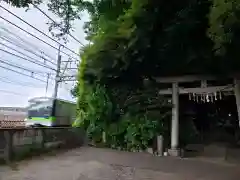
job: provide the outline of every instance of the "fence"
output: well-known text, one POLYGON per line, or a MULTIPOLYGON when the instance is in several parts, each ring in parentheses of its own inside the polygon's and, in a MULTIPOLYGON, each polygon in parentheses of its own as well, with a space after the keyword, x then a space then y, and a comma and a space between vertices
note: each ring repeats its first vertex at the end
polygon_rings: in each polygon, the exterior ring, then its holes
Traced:
POLYGON ((25 127, 25 121, 24 120, 20 121, 14 120, 15 121, 5 120, 4 121, 0 121, 0 128, 12 128, 21 127, 25 127))
POLYGON ((80 146, 85 143, 85 134, 83 130, 79 128, 61 127, 62 128, 57 127, 53 127, 49 128, 40 127, 38 128, 4 128, 0 129, 0 158, 8 162, 20 156, 24 156, 29 153, 40 152, 46 150, 50 148, 70 148, 80 146))
POLYGON ((11 113, 4 112, 0 112, 0 128, 8 128, 13 127, 11 128, 18 127, 23 127, 25 126, 25 122, 24 119, 26 118, 26 114, 23 112, 9 112, 11 113))

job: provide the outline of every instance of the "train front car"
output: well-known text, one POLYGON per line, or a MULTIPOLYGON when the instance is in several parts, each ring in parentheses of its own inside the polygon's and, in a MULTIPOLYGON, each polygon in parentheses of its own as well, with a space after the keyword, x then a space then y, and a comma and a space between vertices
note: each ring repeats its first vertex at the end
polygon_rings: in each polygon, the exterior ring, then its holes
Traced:
POLYGON ((54 100, 49 98, 50 99, 43 99, 39 100, 35 99, 31 101, 30 100, 30 104, 28 108, 28 116, 26 120, 26 126, 53 126, 54 124, 55 117, 53 117, 53 110, 54 100))
POLYGON ((29 101, 30 105, 28 107, 28 116, 25 121, 26 126, 45 126, 64 127, 71 127, 74 122, 75 122, 76 116, 76 104, 77 103, 64 100, 51 98, 41 97, 40 98, 36 98, 32 99, 29 101))

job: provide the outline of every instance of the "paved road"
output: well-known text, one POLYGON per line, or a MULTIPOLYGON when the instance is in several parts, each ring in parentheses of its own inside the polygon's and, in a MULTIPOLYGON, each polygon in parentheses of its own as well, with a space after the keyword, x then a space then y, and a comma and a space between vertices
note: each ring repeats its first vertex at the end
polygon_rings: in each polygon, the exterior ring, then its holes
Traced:
POLYGON ((63 180, 240 180, 240 167, 228 164, 207 162, 200 160, 181 159, 166 157, 156 157, 143 153, 136 153, 120 152, 108 149, 100 149, 84 147, 59 154, 56 156, 49 156, 41 157, 19 163, 16 169, 12 169, 6 166, 0 167, 0 180, 50 180, 54 179, 63 180))

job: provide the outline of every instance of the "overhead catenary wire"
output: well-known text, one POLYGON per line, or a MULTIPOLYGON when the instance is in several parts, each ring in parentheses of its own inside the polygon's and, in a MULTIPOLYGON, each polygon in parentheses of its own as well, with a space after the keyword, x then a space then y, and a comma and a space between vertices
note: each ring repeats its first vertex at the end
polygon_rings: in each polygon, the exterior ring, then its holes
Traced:
MULTIPOLYGON (((46 65, 47 64, 41 64, 39 63, 43 63, 38 60, 25 54, 20 51, 9 46, 0 42, 0 44, 18 53, 29 58, 28 61, 32 63, 36 64, 40 66, 45 67, 52 70, 56 71, 55 69, 51 67, 46 65), (33 61, 34 60, 36 61, 33 61)), ((58 65, 57 64, 52 62, 48 60, 44 60, 51 63, 54 65, 58 65)), ((2 38, 1 36, 0 38, 2 38)))
MULTIPOLYGON (((40 55, 31 50, 27 49, 16 43, 8 40, 8 39, 5 38, 0 36, 0 39, 2 39, 8 42, 9 43, 13 44, 13 45, 18 47, 30 53, 31 53, 40 58, 43 58, 44 62, 47 62, 52 63, 52 64, 57 66, 57 64, 51 61, 44 58, 40 55)), ((73 70, 78 68, 66 68, 66 70, 73 70)), ((7 46, 4 44, 0 43, 1 44, 4 46, 7 46)), ((25 53, 24 55, 26 55, 25 53)), ((62 68, 61 70, 63 70, 62 68)), ((15 50, 16 52, 16 49, 15 50)))
MULTIPOLYGON (((20 27, 12 22, 3 17, 0 16, 0 18, 4 20, 14 26, 28 34, 34 37, 44 43, 55 49, 56 49, 56 47, 49 43, 39 38, 33 34, 28 32, 24 29, 20 27)), ((30 77, 37 80, 44 82, 46 82, 41 79, 19 72, 7 67, 1 66, 0 67, 7 70, 12 71, 19 74, 30 77)), ((8 51, 0 49, 2 51, 10 54, 14 56, 18 57, 22 59, 24 58, 26 61, 26 58, 24 57, 22 57, 13 53, 11 53, 8 51)), ((34 54, 34 51, 32 51, 27 48, 22 49, 29 52, 35 55, 36 55, 36 53, 34 54)), ((27 55, 19 51, 16 51, 16 49, 14 49, 16 52, 20 53, 25 56, 27 55)), ((64 54, 70 57, 73 57, 68 54, 62 51, 60 51, 64 54)), ((55 40, 51 39, 51 36, 50 39, 60 44, 60 43, 55 40)), ((65 48, 71 51, 69 48, 67 48, 63 45, 65 48)), ((30 27, 34 28, 36 31, 37 29, 32 26, 30 27)), ((12 64, 7 64, 12 66, 15 67, 12 64)), ((39 65, 41 65, 38 63, 34 63, 39 65)), ((21 69, 25 70, 27 69, 23 69, 21 66, 21 69)), ((73 53, 77 55, 79 55, 75 53, 75 52, 73 53)), ((42 55, 41 57, 43 59, 44 59, 42 55)), ((78 59, 74 58, 75 59, 78 61, 78 59)), ((26 20, 25 23, 27 23, 26 20)), ((28 25, 30 25, 29 22, 28 25)), ((42 63, 41 66, 43 66, 42 63)), ((44 34, 46 35, 45 32, 44 34)), ((19 45, 18 47, 20 48, 19 45)), ((44 51, 39 51, 42 52, 44 51)), ((28 57, 30 58, 29 56, 26 57, 28 57)), ((50 62, 52 63, 51 60, 50 62)), ((45 64, 44 66, 46 67, 45 64)), ((28 71, 30 72, 29 69, 28 71)), ((13 49, 12 47, 12 51, 13 49)), ((36 73, 35 71, 34 73, 36 73)), ((9 49, 9 46, 8 47, 9 49)), ((32 59, 32 56, 31 58, 32 59)), ((5 63, 6 65, 6 62, 5 63)))
MULTIPOLYGON (((0 35, 0 39, 2 39, 13 45, 18 47, 28 52, 33 54, 38 57, 43 59, 45 61, 43 62, 48 62, 54 65, 58 65, 57 64, 51 61, 46 59, 40 55, 29 49, 23 47, 23 46, 20 42, 20 46, 18 43, 14 42, 13 41, 12 39, 10 40, 4 37, 1 37, 0 35)), ((13 49, 13 48, 6 45, 2 43, 0 43, 1 44, 4 46, 9 48, 17 52, 22 54, 22 55, 26 56, 28 55, 24 54, 23 53, 18 51, 19 50, 13 49)), ((39 62, 41 61, 34 59, 39 62)), ((31 59, 33 59, 32 56, 31 59)))
POLYGON ((8 81, 16 84, 23 85, 24 86, 25 85, 33 87, 36 87, 40 84, 30 83, 32 82, 21 81, 13 79, 10 78, 12 77, 6 76, 0 76, 0 79, 8 81))
POLYGON ((11 66, 15 68, 21 69, 27 71, 31 73, 38 74, 48 74, 46 75, 50 74, 46 72, 34 71, 32 70, 21 66, 17 64, 10 63, 6 61, 5 61, 0 58, 0 63, 1 63, 11 66))
POLYGON ((22 46, 18 44, 13 42, 14 41, 11 41, 8 39, 0 36, 0 39, 2 39, 7 42, 19 48, 23 49, 23 50, 28 52, 38 57, 43 59, 43 60, 48 62, 54 65, 55 65, 57 64, 47 59, 40 55, 29 49, 25 48, 22 46))
MULTIPOLYGON (((43 67, 47 68, 51 70, 55 71, 57 70, 53 68, 44 64, 40 63, 39 62, 39 61, 35 59, 30 57, 31 59, 27 59, 29 58, 28 56, 25 57, 28 57, 28 58, 23 57, 16 54, 15 54, 3 49, 0 49, 0 51, 2 51, 8 54, 10 54, 14 56, 30 62, 34 64, 36 64, 43 67)), ((19 51, 13 48, 9 47, 8 48, 14 51, 18 52, 18 53, 23 55, 22 52, 19 51)), ((7 45, 3 45, 6 47, 7 47, 7 45)))
MULTIPOLYGON (((0 17, 0 18, 4 20, 10 24, 14 26, 28 34, 42 42, 57 50, 58 50, 58 48, 45 41, 31 33, 17 25, 13 23, 5 18, 1 16, 0 17)), ((62 53, 70 57, 72 56, 70 55, 69 54, 62 51, 61 50, 62 53)), ((75 59, 77 60, 76 57, 75 59)))
MULTIPOLYGON (((57 24, 56 21, 52 20, 54 19, 52 18, 45 12, 43 10, 33 3, 31 4, 44 15, 49 19, 55 24, 57 24)), ((68 35, 74 39, 76 41, 83 46, 85 45, 70 33, 68 35)))
POLYGON ((39 81, 46 83, 47 82, 43 80, 32 76, 30 75, 25 74, 20 72, 7 67, 1 66, 0 64, 0 68, 14 72, 24 76, 26 76, 39 81))
POLYGON ((35 85, 21 83, 15 82, 11 80, 10 80, 7 78, 0 77, 0 82, 6 83, 18 86, 26 87, 35 88, 39 88, 37 89, 41 88, 43 88, 35 85))
MULTIPOLYGON (((34 44, 25 40, 26 39, 21 38, 20 36, 13 32, 8 29, 4 28, 5 27, 0 27, 2 29, 6 32, 10 34, 16 38, 21 41, 23 43, 21 43, 17 43, 22 45, 20 46, 23 46, 23 44, 21 44, 24 43, 30 45, 32 49, 33 48, 36 49, 38 51, 42 54, 43 54, 49 58, 51 59, 55 59, 55 58, 45 53, 44 50, 42 50, 34 44)), ((12 36, 10 39, 16 43, 16 39, 13 40, 12 36)), ((8 38, 9 40, 9 35, 8 38)), ((28 47, 27 49, 29 49, 28 47)), ((26 48, 26 45, 25 46, 26 48)))
MULTIPOLYGON (((78 54, 69 48, 65 46, 56 40, 51 37, 45 33, 41 31, 26 21, 20 17, 13 13, 7 9, 0 5, 0 8, 4 9, 6 11, 23 22, 37 31, 43 35, 47 37, 58 44, 63 46, 63 47, 71 52, 76 55, 79 56, 79 54, 78 54)), ((15 27, 19 27, 20 29, 20 27, 13 23, 9 21, 5 18, 4 19, 1 15, 0 18, 1 18, 6 21, 10 23, 10 24, 14 24, 15 27)), ((61 53, 63 53, 69 56, 70 56, 70 55, 64 52, 61 53)), ((54 49, 57 48, 51 45, 51 47, 54 47, 54 49)), ((30 34, 32 33, 27 32, 30 34)))
MULTIPOLYGON (((9 33, 13 34, 15 37, 19 38, 20 40, 26 42, 21 38, 17 35, 15 33, 9 32, 9 30, 2 27, 0 27, 9 33)), ((76 60, 75 62, 77 62, 78 61, 78 59, 74 58, 76 60)), ((54 63, 52 63, 51 61, 48 60, 48 62, 51 62, 53 65, 54 63)), ((28 32, 26 32, 27 34, 28 32)), ((1 18, 1 15, 0 18, 1 18)), ((43 52, 43 51, 40 51, 43 52)), ((64 53, 61 51, 61 52, 64 53)), ((44 54, 46 55, 45 53, 44 54)), ((71 57, 69 56, 71 58, 71 57)), ((55 47, 56 48, 56 47, 55 47)), ((65 54, 66 54, 66 53, 65 54)), ((56 64, 55 65, 56 65, 56 64)))

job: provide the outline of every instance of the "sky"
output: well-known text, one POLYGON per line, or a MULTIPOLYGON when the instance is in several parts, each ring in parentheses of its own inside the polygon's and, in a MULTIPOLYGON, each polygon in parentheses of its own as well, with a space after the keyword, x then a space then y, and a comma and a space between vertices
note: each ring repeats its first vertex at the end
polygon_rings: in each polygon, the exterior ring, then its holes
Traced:
MULTIPOLYGON (((55 71, 51 69, 56 69, 57 55, 57 50, 52 48, 33 37, 22 31, 0 18, 0 106, 4 106, 23 107, 28 105, 28 100, 32 98, 46 96, 51 97, 53 93, 55 71), (48 73, 51 79, 50 78, 48 85, 47 92, 46 90, 48 73), (25 59, 20 58, 6 52, 14 53, 16 55, 24 57, 25 59), (19 72, 17 73, 10 70, 12 70, 19 72), (15 50, 21 51, 17 53, 15 50)), ((26 12, 24 8, 15 8, 1 1, 0 5, 4 7, 41 31, 51 36, 48 30, 48 26, 47 23, 51 21, 39 11, 32 7, 26 12)), ((0 9, 0 16, 17 25, 40 38, 55 47, 59 45, 38 32, 1 8, 0 9)), ((85 36, 83 28, 84 23, 89 19, 88 14, 83 12, 80 20, 76 20, 74 23, 74 32, 71 33, 74 37, 84 44, 86 44, 85 36)), ((75 101, 70 94, 70 90, 73 86, 75 82, 66 82, 60 84, 58 91, 58 98, 73 101, 75 101)), ((79 57, 66 49, 65 47, 61 49, 71 56, 68 56, 61 53, 62 58, 61 69, 63 69, 66 65, 65 61, 69 61, 73 62, 67 65, 68 68, 76 68, 79 57)), ((78 54, 82 45, 70 37, 69 38, 69 42, 64 45, 78 54)), ((40 8, 52 18, 57 21, 57 18, 52 13, 48 11, 46 4, 41 4, 40 8)), ((66 70, 64 75, 76 75, 76 70, 66 70)), ((62 43, 64 41, 58 41, 62 43)))

